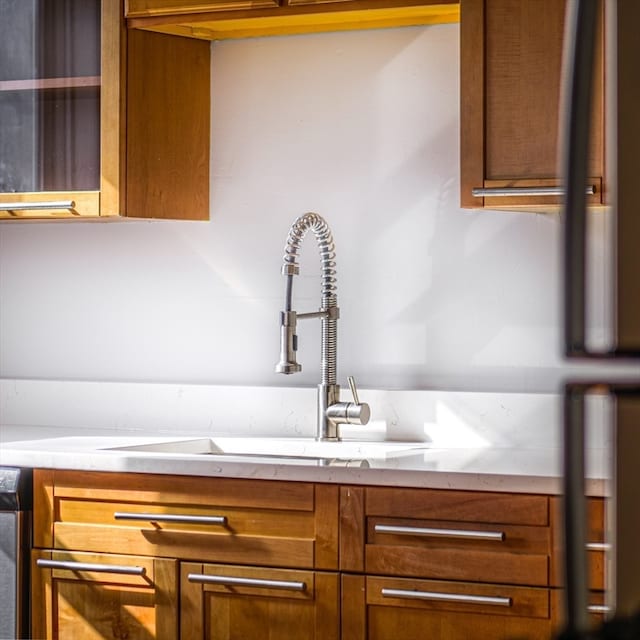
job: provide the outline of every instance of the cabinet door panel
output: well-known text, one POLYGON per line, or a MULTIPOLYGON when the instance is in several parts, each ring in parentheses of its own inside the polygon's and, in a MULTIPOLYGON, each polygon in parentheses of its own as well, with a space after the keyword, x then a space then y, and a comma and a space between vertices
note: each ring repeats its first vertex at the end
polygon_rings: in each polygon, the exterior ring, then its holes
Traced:
POLYGON ((33 551, 33 636, 47 639, 60 638, 89 640, 107 638, 134 640, 175 640, 177 636, 177 560, 114 555, 65 552, 33 551), (37 566, 38 560, 71 563, 68 569, 37 566), (120 567, 143 570, 142 576, 117 573, 120 567), (87 562, 100 568, 83 570, 87 562))
POLYGON ((12 0, 3 2, 2 19, 0 23, 0 193, 54 191, 98 190, 99 186, 100 164, 99 131, 100 107, 100 0, 60 0, 56 2, 24 2, 12 0))
POLYGON ((100 161, 101 51, 101 0, 60 0, 56 2, 3 0, 0 27, 0 219, 99 216, 100 161))
MULTIPOLYGON (((524 206, 542 208, 560 205, 561 195, 541 195, 540 189, 560 189, 559 162, 562 120, 561 103, 565 0, 537 0, 533 3, 513 0, 461 0, 461 205, 467 207, 493 207, 524 206), (493 195, 473 195, 473 189, 493 189, 493 195), (535 191, 535 195, 510 195, 524 188, 535 191)), ((604 86, 602 36, 601 30, 595 59, 593 116, 588 185, 594 189, 593 195, 588 196, 589 205, 603 203, 604 149, 604 86)))
POLYGON ((183 563, 181 569, 181 605, 182 617, 181 640, 261 640, 266 637, 271 640, 308 639, 337 640, 339 632, 338 574, 332 573, 247 567, 241 566, 183 563), (246 584, 208 584, 197 581, 205 578, 244 581, 246 584))

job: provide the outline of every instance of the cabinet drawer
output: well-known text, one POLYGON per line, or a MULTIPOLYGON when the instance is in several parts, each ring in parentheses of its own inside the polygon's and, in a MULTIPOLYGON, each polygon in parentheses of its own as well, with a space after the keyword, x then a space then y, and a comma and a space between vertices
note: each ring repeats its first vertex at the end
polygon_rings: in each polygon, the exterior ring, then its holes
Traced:
POLYGON ((186 640, 197 638, 241 638, 245 640, 261 640, 265 638, 339 640, 339 582, 337 573, 194 563, 181 563, 181 639, 186 640))
POLYGON ((548 499, 543 496, 513 495, 492 493, 405 489, 343 488, 341 496, 341 566, 342 570, 439 579, 480 581, 539 586, 547 586, 549 582, 549 559, 552 545, 548 514, 548 499))
POLYGON ((368 517, 365 550, 365 564, 367 573, 381 573, 389 575, 420 576, 440 579, 497 581, 507 583, 546 586, 548 582, 548 561, 550 550, 550 533, 548 528, 497 524, 492 525, 449 521, 415 520, 368 517))
POLYGON ((549 590, 545 588, 516 587, 509 585, 464 583, 432 580, 412 580, 404 578, 391 578, 375 576, 367 576, 366 581, 367 604, 372 605, 430 609, 428 610, 486 613, 493 615, 519 616, 549 618, 549 590))
MULTIPOLYGON (((123 552, 134 554, 306 568, 337 568, 337 488, 307 483, 157 476, 150 475, 68 472, 51 472, 49 491, 36 488, 36 510, 49 512, 51 546, 47 544, 46 535, 38 531, 36 545, 84 551, 123 552)), ((37 484, 42 474, 35 474, 37 484)))
POLYGON ((344 575, 342 582, 343 602, 347 604, 348 610, 343 612, 343 621, 347 612, 349 620, 343 623, 343 636, 350 640, 389 640, 397 638, 416 640, 427 638, 434 640, 467 640, 471 638, 490 638, 494 640, 505 640, 520 637, 531 639, 549 640, 552 612, 549 590, 545 588, 530 588, 507 585, 407 579, 370 576, 344 575), (364 612, 359 616, 355 610, 359 609, 364 612))

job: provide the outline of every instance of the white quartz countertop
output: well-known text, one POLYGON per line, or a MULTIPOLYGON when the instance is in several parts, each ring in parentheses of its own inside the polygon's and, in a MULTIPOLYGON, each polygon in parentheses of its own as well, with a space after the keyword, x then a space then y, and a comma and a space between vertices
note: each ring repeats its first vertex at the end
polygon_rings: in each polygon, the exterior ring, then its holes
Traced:
MULTIPOLYGON (((62 469, 268 479, 408 487, 420 487, 547 494, 562 494, 561 451, 556 447, 499 447, 493 446, 468 448, 435 446, 425 443, 425 448, 413 450, 399 456, 370 460, 368 469, 349 463, 337 466, 327 466, 315 459, 292 459, 276 457, 255 457, 206 455, 130 450, 113 450, 117 448, 202 438, 202 433, 181 433, 179 438, 126 430, 53 427, 36 427, 0 425, 0 465, 62 469)), ((607 455, 605 449, 589 449, 588 453, 586 493, 598 496, 607 494, 607 455)))

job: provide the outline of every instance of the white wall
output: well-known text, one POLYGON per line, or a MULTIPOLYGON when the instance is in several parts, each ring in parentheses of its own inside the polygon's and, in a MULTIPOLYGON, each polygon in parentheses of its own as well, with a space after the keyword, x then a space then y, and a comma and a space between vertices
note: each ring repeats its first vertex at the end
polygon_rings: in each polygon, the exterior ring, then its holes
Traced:
MULTIPOLYGON (((338 251, 339 375, 354 374, 362 387, 553 392, 567 370, 560 359, 559 218, 555 215, 466 211, 458 208, 458 26, 444 26, 220 42, 212 48, 212 142, 211 219, 210 223, 136 222, 101 224, 53 223, 0 225, 0 377, 254 385, 315 385, 319 374, 319 322, 301 322, 299 359, 305 371, 294 378, 272 373, 278 354, 278 316, 283 296, 281 257, 288 228, 295 217, 311 209, 325 216, 333 229, 338 251)), ((316 310, 319 298, 317 253, 311 238, 307 239, 295 296, 300 311, 316 310)))

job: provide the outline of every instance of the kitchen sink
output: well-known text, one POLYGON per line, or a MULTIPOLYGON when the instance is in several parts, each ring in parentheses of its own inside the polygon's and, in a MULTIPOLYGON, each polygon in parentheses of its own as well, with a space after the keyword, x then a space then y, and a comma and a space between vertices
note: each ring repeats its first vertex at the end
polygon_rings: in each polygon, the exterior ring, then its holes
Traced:
POLYGON ((250 456, 286 458, 297 458, 349 460, 381 460, 414 454, 429 447, 429 442, 400 442, 343 440, 335 442, 329 441, 317 441, 311 438, 243 437, 215 437, 139 444, 112 448, 114 450, 147 453, 189 455, 235 456, 243 457, 250 456))

